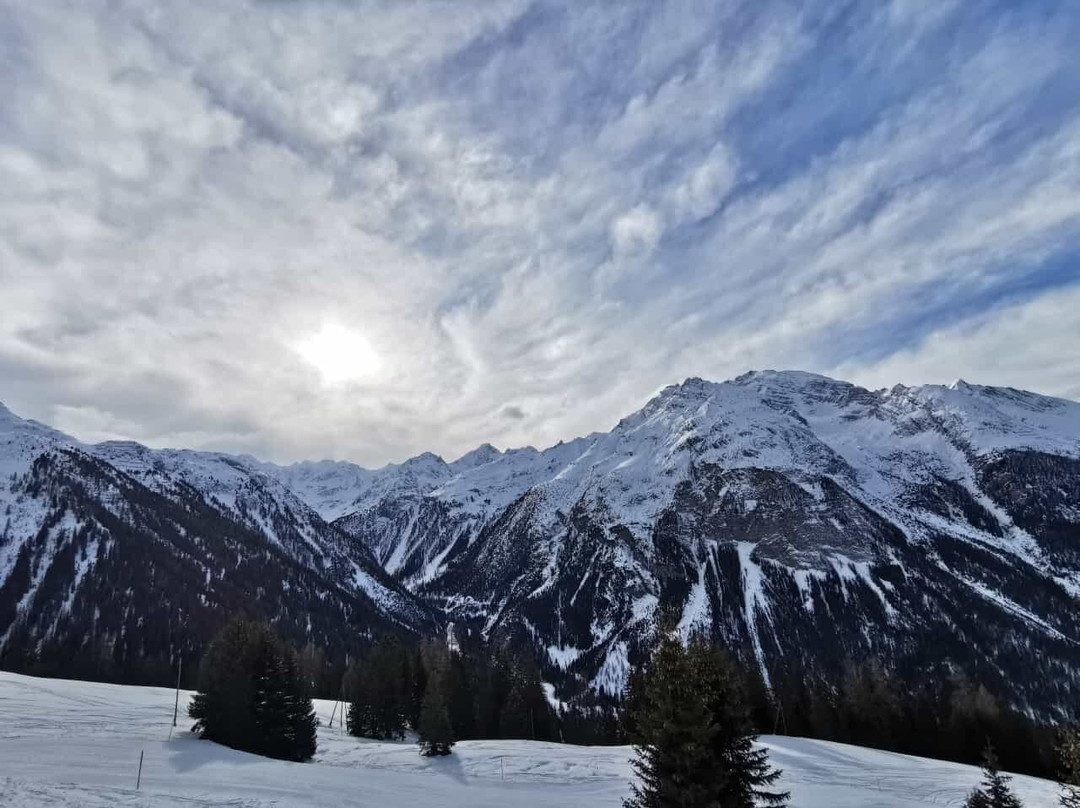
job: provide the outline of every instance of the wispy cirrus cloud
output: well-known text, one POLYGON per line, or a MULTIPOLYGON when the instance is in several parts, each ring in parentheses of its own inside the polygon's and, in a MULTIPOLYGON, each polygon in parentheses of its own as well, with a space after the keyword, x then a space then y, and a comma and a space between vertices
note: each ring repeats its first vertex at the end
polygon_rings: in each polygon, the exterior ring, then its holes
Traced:
POLYGON ((1070 301, 1080 280, 1080 58, 1074 54, 1080 14, 1059 4, 640 3, 590 7, 535 3, 170 2, 0 2, 0 150, 0 397, 14 409, 87 437, 125 436, 151 443, 246 451, 280 460, 333 455, 374 464, 431 449, 453 456, 482 442, 543 444, 609 426, 662 384, 690 375, 724 378, 752 367, 795 367, 846 374, 870 384, 961 377, 1079 395, 1060 334, 1077 333, 1070 301), (334 355, 336 372, 324 377, 309 355, 314 336, 349 332, 377 358, 377 372, 349 372, 350 355, 334 355))

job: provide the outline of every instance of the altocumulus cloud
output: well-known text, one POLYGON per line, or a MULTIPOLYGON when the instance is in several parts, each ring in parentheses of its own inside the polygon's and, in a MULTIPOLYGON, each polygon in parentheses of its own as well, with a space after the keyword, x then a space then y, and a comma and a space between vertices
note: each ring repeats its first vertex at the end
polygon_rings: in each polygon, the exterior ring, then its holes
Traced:
POLYGON ((338 456, 374 465, 429 449, 454 457, 480 443, 543 444, 608 427, 661 385, 689 375, 724 378, 754 367, 800 367, 878 384, 969 378, 1077 397, 1080 292, 1080 10, 1067 3, 809 2, 559 4, 515 2, 210 2, 206 0, 0 0, 0 400, 89 440, 123 436, 152 444, 251 452, 274 460, 338 456))

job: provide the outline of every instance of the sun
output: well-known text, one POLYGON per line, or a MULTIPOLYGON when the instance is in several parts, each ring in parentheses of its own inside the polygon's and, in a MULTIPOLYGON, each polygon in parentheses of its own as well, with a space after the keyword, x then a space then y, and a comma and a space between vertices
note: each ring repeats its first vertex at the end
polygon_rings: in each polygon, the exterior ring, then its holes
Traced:
POLYGON ((382 366, 381 359, 364 336, 352 330, 336 324, 326 324, 319 331, 296 345, 296 351, 303 359, 317 369, 327 384, 340 384, 370 378, 378 373, 382 366))

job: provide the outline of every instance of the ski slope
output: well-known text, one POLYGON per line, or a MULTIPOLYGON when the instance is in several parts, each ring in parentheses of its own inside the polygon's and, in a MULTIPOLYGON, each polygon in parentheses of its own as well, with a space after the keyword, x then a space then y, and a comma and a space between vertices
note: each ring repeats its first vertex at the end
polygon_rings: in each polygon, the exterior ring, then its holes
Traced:
MULTIPOLYGON (((187 730, 191 723, 184 713, 189 693, 181 692, 179 727, 171 729, 174 691, 162 688, 122 686, 36 678, 0 672, 0 807, 13 808, 44 806, 179 808, 230 806, 239 808, 339 806, 483 808, 512 804, 521 808, 617 808, 629 790, 629 747, 586 747, 519 741, 480 741, 459 743, 450 759, 421 759, 413 744, 363 741, 349 737, 338 725, 327 727, 334 703, 316 702, 321 721, 318 755, 312 763, 298 764, 267 760, 196 739, 187 730), (141 789, 135 790, 140 752, 144 754, 141 789)), ((782 786, 791 790, 795 808, 907 808, 930 805, 958 805, 980 777, 976 768, 824 742, 775 736, 764 739, 774 761, 784 770, 782 786)), ((1050 782, 1017 776, 1013 784, 1028 808, 1056 806, 1056 787, 1050 782)))

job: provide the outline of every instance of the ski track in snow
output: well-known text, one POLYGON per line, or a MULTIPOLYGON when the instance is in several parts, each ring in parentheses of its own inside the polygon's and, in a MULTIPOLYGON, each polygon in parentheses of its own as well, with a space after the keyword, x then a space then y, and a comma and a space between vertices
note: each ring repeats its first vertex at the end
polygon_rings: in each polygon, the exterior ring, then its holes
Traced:
MULTIPOLYGON (((320 718, 319 751, 313 763, 297 764, 264 759, 196 739, 187 730, 191 723, 184 711, 190 693, 181 692, 179 727, 171 727, 175 691, 166 688, 136 687, 36 678, 0 672, 0 804, 6 808, 135 806, 139 808, 246 808, 340 806, 483 808, 489 806, 616 808, 629 791, 629 747, 586 747, 522 741, 480 741, 459 743, 450 758, 422 759, 413 744, 366 741, 349 737, 339 725, 328 726, 334 702, 315 702, 320 718), (140 791, 134 790, 140 751, 145 753, 140 791)), ((779 785, 792 791, 792 808, 911 808, 930 805, 958 806, 980 777, 976 768, 832 743, 774 736, 763 738, 773 761, 785 771, 779 785)), ((1056 807, 1056 786, 1046 781, 1016 776, 1013 786, 1028 808, 1056 807)))

